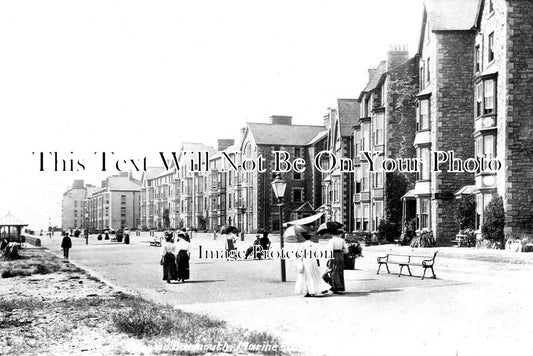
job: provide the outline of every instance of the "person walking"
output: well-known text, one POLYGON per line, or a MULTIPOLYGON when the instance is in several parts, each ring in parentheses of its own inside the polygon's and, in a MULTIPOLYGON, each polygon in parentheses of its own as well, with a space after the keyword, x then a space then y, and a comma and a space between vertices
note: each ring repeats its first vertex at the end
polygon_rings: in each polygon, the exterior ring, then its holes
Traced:
POLYGON ((177 264, 177 277, 178 281, 184 282, 190 278, 190 267, 189 263, 190 257, 190 243, 187 239, 185 234, 181 232, 178 232, 178 239, 175 245, 176 245, 177 257, 176 256, 177 264))
POLYGON ((311 236, 308 232, 303 232, 302 235, 304 237, 305 241, 301 243, 298 248, 297 256, 299 256, 296 262, 297 272, 298 272, 294 291, 295 294, 305 294, 305 297, 309 297, 321 293, 326 293, 330 287, 323 279, 319 267, 319 263, 316 254, 318 250, 318 244, 311 241, 311 236))
POLYGON ((327 222, 321 225, 317 230, 317 234, 326 236, 331 238, 328 242, 328 250, 332 257, 326 264, 327 270, 323 277, 323 278, 331 287, 330 289, 335 295, 345 291, 344 268, 344 254, 348 252, 348 247, 343 237, 344 236, 344 232, 342 228, 344 225, 334 221, 332 222, 327 222))
POLYGON ((69 259, 69 250, 72 246, 72 242, 68 232, 66 232, 62 240, 61 247, 63 249, 64 259, 67 260, 69 259))
POLYGON ((161 251, 161 261, 160 263, 163 267, 163 279, 170 283, 171 280, 177 280, 176 259, 176 247, 172 240, 172 235, 167 234, 165 237, 166 242, 162 244, 161 251))

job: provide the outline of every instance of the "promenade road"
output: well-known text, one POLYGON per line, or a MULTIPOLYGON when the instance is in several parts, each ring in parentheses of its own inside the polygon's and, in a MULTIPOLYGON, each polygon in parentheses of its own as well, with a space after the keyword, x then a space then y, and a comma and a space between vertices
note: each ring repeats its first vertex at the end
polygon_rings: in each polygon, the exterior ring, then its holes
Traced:
MULTIPOLYGON (((196 234, 192 239, 191 281, 168 284, 162 280, 159 248, 149 246, 147 236, 132 236, 132 243, 127 245, 105 241, 96 241, 92 235, 88 247, 83 238, 73 239, 74 246, 70 254, 73 262, 90 269, 112 283, 162 303, 175 305, 184 310, 204 313, 226 320, 232 324, 269 332, 278 336, 285 345, 293 345, 304 354, 323 355, 381 355, 389 351, 396 355, 498 355, 506 353, 517 355, 533 355, 533 339, 531 335, 533 324, 533 309, 530 305, 533 294, 533 255, 495 251, 449 248, 439 248, 435 270, 438 278, 422 280, 418 277, 396 276, 397 268, 391 267, 392 274, 376 274, 376 257, 390 250, 409 252, 410 247, 378 246, 363 249, 365 257, 357 260, 355 270, 345 272, 347 293, 340 296, 328 295, 312 298, 293 295, 295 272, 291 261, 287 261, 287 283, 280 282, 280 260, 259 260, 233 261, 199 258, 198 249, 224 250, 224 240, 214 240, 212 235, 196 234)), ((60 237, 43 238, 43 245, 59 255, 60 237)), ((250 245, 250 240, 237 244, 242 251, 250 245)), ((420 275, 421 269, 413 268, 413 273, 420 275)), ((432 249, 417 251, 430 254, 432 249)))

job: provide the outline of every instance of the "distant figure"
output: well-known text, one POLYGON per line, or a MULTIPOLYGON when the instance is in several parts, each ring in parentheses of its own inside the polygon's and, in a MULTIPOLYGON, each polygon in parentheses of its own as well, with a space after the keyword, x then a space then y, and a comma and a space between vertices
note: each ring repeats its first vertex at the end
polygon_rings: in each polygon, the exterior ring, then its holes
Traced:
POLYGON ((254 241, 252 246, 248 247, 247 251, 246 249, 245 259, 247 259, 249 255, 254 254, 254 259, 261 259, 260 247, 260 243, 261 239, 259 233, 256 237, 255 241, 254 241))
POLYGON ((172 241, 172 235, 166 235, 165 238, 166 242, 162 244, 161 251, 161 260, 160 264, 163 266, 163 279, 170 283, 171 280, 177 280, 177 273, 175 261, 176 249, 175 245, 172 241))
POLYGON ((268 232, 266 231, 263 232, 263 236, 260 240, 260 244, 264 252, 265 251, 270 249, 270 245, 271 243, 268 237, 268 232))
POLYGON ((72 246, 72 243, 68 233, 65 233, 61 245, 62 250, 63 248, 64 255, 64 259, 67 260, 69 259, 69 250, 72 246))
POLYGON ((187 232, 186 228, 183 228, 180 230, 183 234, 182 238, 188 242, 190 242, 190 237, 188 233, 187 232))
POLYGON ((181 231, 177 235, 178 239, 175 244, 176 245, 177 257, 176 256, 177 264, 177 277, 178 281, 184 282, 190 278, 190 267, 189 263, 190 257, 190 242, 186 240, 186 234, 181 231))
POLYGON ((108 240, 109 240, 109 230, 105 230, 105 238, 103 239, 108 240))
POLYGON ((130 233, 129 229, 125 229, 124 232, 124 242, 125 244, 129 244, 130 242, 130 233))

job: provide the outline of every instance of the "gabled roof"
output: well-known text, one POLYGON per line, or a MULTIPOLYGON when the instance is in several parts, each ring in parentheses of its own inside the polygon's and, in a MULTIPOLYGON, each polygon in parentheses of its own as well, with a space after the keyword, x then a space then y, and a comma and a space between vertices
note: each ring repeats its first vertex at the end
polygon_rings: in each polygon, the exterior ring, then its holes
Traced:
POLYGON ((141 180, 147 180, 152 179, 158 176, 164 172, 165 172, 165 168, 163 167, 148 167, 147 171, 143 172, 143 174, 141 180))
POLYGON ((475 27, 481 0, 425 0, 425 7, 430 25, 431 31, 446 31, 469 30, 475 27))
POLYGON ((213 154, 218 151, 217 150, 211 146, 206 145, 202 143, 187 142, 183 142, 182 145, 181 151, 192 152, 209 152, 209 154, 213 154))
POLYGON ((325 130, 320 132, 307 143, 307 145, 312 145, 324 138, 327 137, 328 133, 328 130, 325 130))
POLYGON ((279 145, 302 146, 306 145, 319 133, 324 130, 325 126, 299 125, 269 124, 262 123, 248 123, 248 127, 249 133, 253 136, 254 140, 257 145, 279 145))
POLYGON ((110 191, 112 190, 125 191, 135 191, 140 190, 140 183, 136 180, 131 180, 127 177, 116 176, 112 176, 107 178, 107 185, 106 189, 110 191))
POLYGON ((23 222, 23 221, 18 218, 14 216, 9 212, 9 213, 1 218, 0 219, 0 226, 27 226, 28 224, 23 222))
POLYGON ((372 77, 373 78, 370 78, 369 82, 360 94, 359 99, 357 100, 361 101, 364 94, 372 91, 376 89, 380 83, 382 78, 386 73, 386 61, 381 61, 375 71, 372 77))
POLYGON ((310 201, 306 201, 306 202, 302 204, 302 205, 297 208, 292 211, 294 212, 314 212, 314 208, 312 206, 309 202, 310 201))
POLYGON ((356 99, 338 99, 338 115, 340 127, 340 131, 341 137, 346 137, 352 135, 352 128, 353 126, 359 118, 359 112, 360 106, 356 99))

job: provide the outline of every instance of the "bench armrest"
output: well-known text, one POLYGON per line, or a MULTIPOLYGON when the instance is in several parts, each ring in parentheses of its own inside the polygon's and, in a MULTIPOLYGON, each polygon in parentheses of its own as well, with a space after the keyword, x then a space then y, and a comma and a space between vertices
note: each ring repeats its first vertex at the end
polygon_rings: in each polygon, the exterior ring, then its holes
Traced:
POLYGON ((385 255, 387 256, 383 256, 377 257, 377 261, 378 263, 381 262, 388 262, 388 259, 389 255, 385 255))

